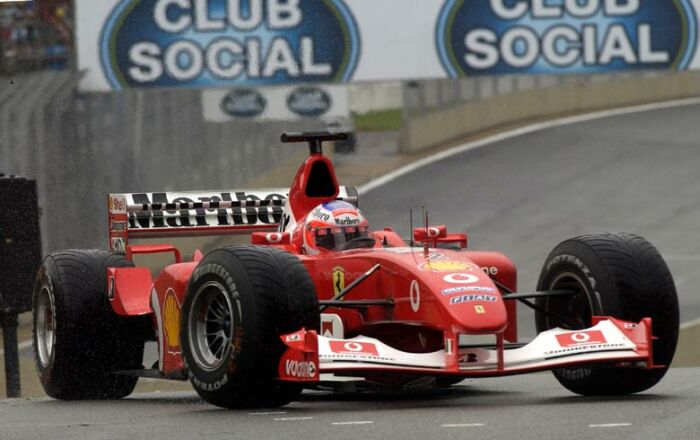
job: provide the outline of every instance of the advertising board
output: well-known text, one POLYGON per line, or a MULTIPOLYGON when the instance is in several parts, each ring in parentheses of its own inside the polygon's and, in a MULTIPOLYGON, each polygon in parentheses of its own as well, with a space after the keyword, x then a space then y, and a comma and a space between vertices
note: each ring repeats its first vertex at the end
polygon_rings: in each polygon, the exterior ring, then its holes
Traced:
POLYGON ((81 85, 83 90, 104 91, 136 87, 251 87, 267 85, 436 78, 499 74, 555 74, 617 72, 656 69, 685 70, 699 68, 698 23, 700 0, 270 0, 77 0, 78 66, 87 73, 81 85))

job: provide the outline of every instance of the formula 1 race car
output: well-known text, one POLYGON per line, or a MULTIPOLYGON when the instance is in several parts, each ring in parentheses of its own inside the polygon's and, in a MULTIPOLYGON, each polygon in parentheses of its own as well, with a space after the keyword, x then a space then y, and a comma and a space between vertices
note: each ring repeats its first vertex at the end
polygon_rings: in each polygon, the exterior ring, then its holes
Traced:
POLYGON ((339 187, 331 161, 322 154, 322 142, 345 139, 344 133, 283 133, 282 142, 308 142, 310 153, 288 189, 109 194, 109 234, 111 250, 70 250, 48 254, 39 270, 34 293, 34 342, 36 367, 47 395, 60 399, 122 398, 132 393, 139 376, 190 381, 199 395, 214 405, 231 408, 279 406, 296 399, 303 388, 337 389, 396 388, 451 385, 467 378, 510 375, 549 369, 566 388, 581 395, 618 395, 641 392, 655 385, 666 373, 675 351, 679 324, 678 301, 673 280, 659 252, 643 238, 629 234, 586 235, 563 241, 547 256, 535 292, 516 292, 516 267, 501 253, 467 250, 467 234, 448 233, 445 226, 429 225, 426 217, 407 240, 391 228, 372 231, 358 207, 358 191, 353 187, 339 187), (133 244, 133 238, 250 233, 250 244, 225 247, 184 260, 177 248, 169 244, 133 244), (528 343, 518 343, 516 308, 517 301, 534 308, 538 335, 528 343), (154 278, 149 268, 133 266, 134 254, 170 253, 175 260, 154 278), (142 367, 145 342, 157 340, 158 358, 151 369, 142 367))

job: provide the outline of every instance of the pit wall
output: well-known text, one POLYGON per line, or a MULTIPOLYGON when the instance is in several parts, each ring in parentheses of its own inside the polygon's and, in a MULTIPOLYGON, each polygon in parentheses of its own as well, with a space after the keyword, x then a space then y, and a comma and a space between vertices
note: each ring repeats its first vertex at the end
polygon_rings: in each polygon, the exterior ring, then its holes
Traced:
POLYGON ((700 347, 697 342, 700 341, 700 319, 695 320, 686 322, 681 325, 678 344, 675 357, 672 366, 675 367, 700 367, 700 347))
POLYGON ((416 153, 443 143, 496 128, 521 124, 530 121, 559 117, 569 114, 581 113, 608 108, 614 108, 658 101, 700 96, 700 71, 670 72, 663 75, 656 74, 644 75, 622 75, 613 80, 600 81, 593 77, 573 77, 573 81, 544 88, 534 88, 527 90, 519 90, 489 98, 458 103, 448 107, 411 115, 406 118, 401 136, 401 151, 405 153, 416 153))

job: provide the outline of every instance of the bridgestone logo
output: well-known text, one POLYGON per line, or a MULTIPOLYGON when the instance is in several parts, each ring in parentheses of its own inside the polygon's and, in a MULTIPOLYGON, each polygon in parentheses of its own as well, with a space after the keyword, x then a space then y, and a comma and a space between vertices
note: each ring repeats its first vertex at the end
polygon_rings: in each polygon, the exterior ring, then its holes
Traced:
POLYGON ((212 383, 204 382, 199 379, 190 371, 188 373, 189 377, 196 387, 202 390, 207 391, 215 391, 219 389, 228 382, 228 376, 225 375, 220 379, 213 382, 212 383))
POLYGON ((314 378, 316 374, 316 367, 314 362, 308 361, 286 360, 285 367, 285 373, 290 376, 301 378, 314 378))

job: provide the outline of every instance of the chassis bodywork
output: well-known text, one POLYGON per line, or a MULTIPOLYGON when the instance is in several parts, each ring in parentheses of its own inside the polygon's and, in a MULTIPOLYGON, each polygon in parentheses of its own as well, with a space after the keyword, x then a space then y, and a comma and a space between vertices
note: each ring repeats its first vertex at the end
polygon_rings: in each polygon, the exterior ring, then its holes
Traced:
POLYGON ((287 141, 310 141, 312 153, 303 163, 289 189, 207 191, 168 193, 109 194, 110 248, 128 255, 171 252, 176 262, 164 268, 154 279, 147 268, 108 268, 108 297, 115 313, 124 316, 151 315, 160 354, 156 368, 135 374, 180 380, 187 377, 181 349, 182 309, 191 276, 203 256, 198 250, 190 261, 183 261, 178 249, 168 244, 137 245, 130 242, 133 238, 190 235, 250 234, 253 245, 277 247, 298 256, 311 276, 322 309, 320 329, 303 329, 280 336, 287 349, 278 363, 279 380, 312 383, 340 376, 368 378, 381 382, 404 377, 427 376, 476 377, 515 374, 594 362, 608 362, 636 368, 653 368, 651 319, 629 322, 605 316, 593 316, 591 328, 572 330, 557 328, 544 331, 528 344, 518 344, 516 301, 535 296, 566 294, 558 291, 517 294, 517 274, 514 265, 504 254, 467 250, 466 234, 448 234, 444 225, 416 229, 413 240, 405 240, 390 228, 374 231, 375 247, 310 255, 304 255, 299 225, 314 206, 338 198, 358 205, 357 189, 338 185, 331 161, 321 154, 319 136, 289 136, 287 141), (460 341, 476 339, 475 343, 460 345, 460 341), (458 246, 458 250, 441 248, 446 245, 458 246))

